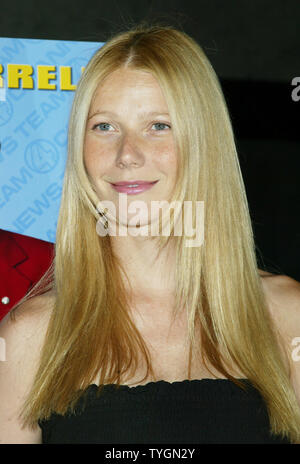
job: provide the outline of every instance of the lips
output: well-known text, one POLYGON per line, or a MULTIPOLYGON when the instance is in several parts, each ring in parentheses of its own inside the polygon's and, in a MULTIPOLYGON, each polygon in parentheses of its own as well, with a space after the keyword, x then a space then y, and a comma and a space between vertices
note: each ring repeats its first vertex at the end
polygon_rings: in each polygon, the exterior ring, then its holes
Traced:
POLYGON ((118 192, 119 193, 125 193, 129 195, 133 195, 141 193, 152 188, 158 181, 158 180, 153 182, 143 181, 141 181, 119 182, 115 184, 111 184, 112 188, 118 192))
POLYGON ((137 186, 144 185, 153 184, 157 182, 158 181, 148 181, 138 180, 134 180, 132 181, 120 182, 112 183, 112 185, 118 186, 122 186, 139 185, 137 186))

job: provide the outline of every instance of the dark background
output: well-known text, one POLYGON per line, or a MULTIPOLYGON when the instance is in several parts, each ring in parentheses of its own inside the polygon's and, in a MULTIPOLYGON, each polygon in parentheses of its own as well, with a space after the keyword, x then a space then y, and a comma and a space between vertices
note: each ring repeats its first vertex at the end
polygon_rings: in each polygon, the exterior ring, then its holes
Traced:
POLYGON ((300 193, 299 184, 300 162, 300 103, 292 100, 292 79, 300 75, 300 0, 226 0, 170 1, 144 0, 52 1, 46 2, 34 0, 6 2, 0 0, 0 37, 9 37, 96 41, 106 41, 109 36, 143 19, 170 24, 183 30, 199 42, 208 56, 220 79, 228 106, 236 138, 240 162, 246 187, 256 243, 258 263, 261 268, 276 273, 287 274, 300 282, 300 222, 299 207, 300 193))

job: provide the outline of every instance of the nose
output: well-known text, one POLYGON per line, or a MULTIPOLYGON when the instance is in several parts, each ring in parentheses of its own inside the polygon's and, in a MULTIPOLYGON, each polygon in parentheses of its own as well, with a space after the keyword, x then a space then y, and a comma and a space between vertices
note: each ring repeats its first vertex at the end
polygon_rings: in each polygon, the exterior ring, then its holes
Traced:
POLYGON ((144 163, 144 157, 141 148, 138 144, 137 139, 133 134, 127 134, 123 136, 121 141, 120 146, 118 150, 116 161, 117 166, 120 167, 134 166, 141 167, 144 163))

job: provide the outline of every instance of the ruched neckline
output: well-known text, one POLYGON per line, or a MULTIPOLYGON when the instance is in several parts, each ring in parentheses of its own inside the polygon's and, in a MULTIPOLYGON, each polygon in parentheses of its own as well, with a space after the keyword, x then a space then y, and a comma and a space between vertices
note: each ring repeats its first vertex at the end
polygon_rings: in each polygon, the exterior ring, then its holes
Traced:
MULTIPOLYGON (((234 393, 241 393, 241 388, 232 381, 228 379, 219 378, 215 379, 211 378, 203 378, 201 379, 187 379, 180 381, 171 382, 163 380, 155 381, 151 381, 145 384, 132 386, 124 384, 105 384, 101 385, 102 389, 101 390, 107 393, 113 393, 117 392, 132 395, 147 394, 147 396, 168 394, 190 395, 194 396, 198 394, 201 396, 206 392, 210 392, 212 388, 217 387, 215 388, 223 387, 234 393)), ((92 383, 84 391, 89 395, 94 396, 99 389, 99 385, 92 383)), ((245 378, 237 378, 235 379, 251 389, 256 391, 249 380, 245 378)))
POLYGON ((96 382, 81 390, 82 395, 72 412, 68 411, 64 416, 54 413, 45 421, 38 421, 42 431, 42 443, 108 443, 112 444, 149 443, 197 443, 289 443, 281 437, 270 435, 270 425, 266 406, 262 396, 249 379, 243 378, 235 378, 241 385, 237 385, 232 379, 220 378, 203 378, 170 382, 165 380, 151 381, 145 384, 132 386, 124 384, 103 384, 100 389, 96 382))
MULTIPOLYGON (((118 386, 131 389, 148 388, 153 388, 153 386, 158 385, 172 386, 177 387, 178 384, 196 384, 200 382, 215 381, 230 381, 229 379, 225 378, 202 378, 200 379, 186 379, 179 381, 175 381, 171 382, 163 380, 155 381, 151 381, 145 384, 136 385, 132 386, 125 384, 121 384, 118 386)), ((249 380, 245 378, 236 378, 236 380, 241 381, 245 381, 249 382, 249 380)), ((99 387, 99 385, 95 383, 91 384, 86 388, 93 387, 99 387)), ((113 386, 118 384, 103 384, 106 386, 113 386)))

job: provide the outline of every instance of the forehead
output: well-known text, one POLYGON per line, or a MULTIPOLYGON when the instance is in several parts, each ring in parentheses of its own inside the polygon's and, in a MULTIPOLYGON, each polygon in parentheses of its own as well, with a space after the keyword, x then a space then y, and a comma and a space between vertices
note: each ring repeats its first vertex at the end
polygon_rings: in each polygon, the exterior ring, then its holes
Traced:
POLYGON ((110 74, 100 83, 96 89, 91 106, 96 102, 98 103, 103 102, 107 103, 118 100, 119 101, 130 98, 137 98, 135 99, 144 98, 155 98, 163 101, 164 97, 158 81, 150 72, 141 71, 127 68, 121 68, 123 69, 118 69, 110 74))

